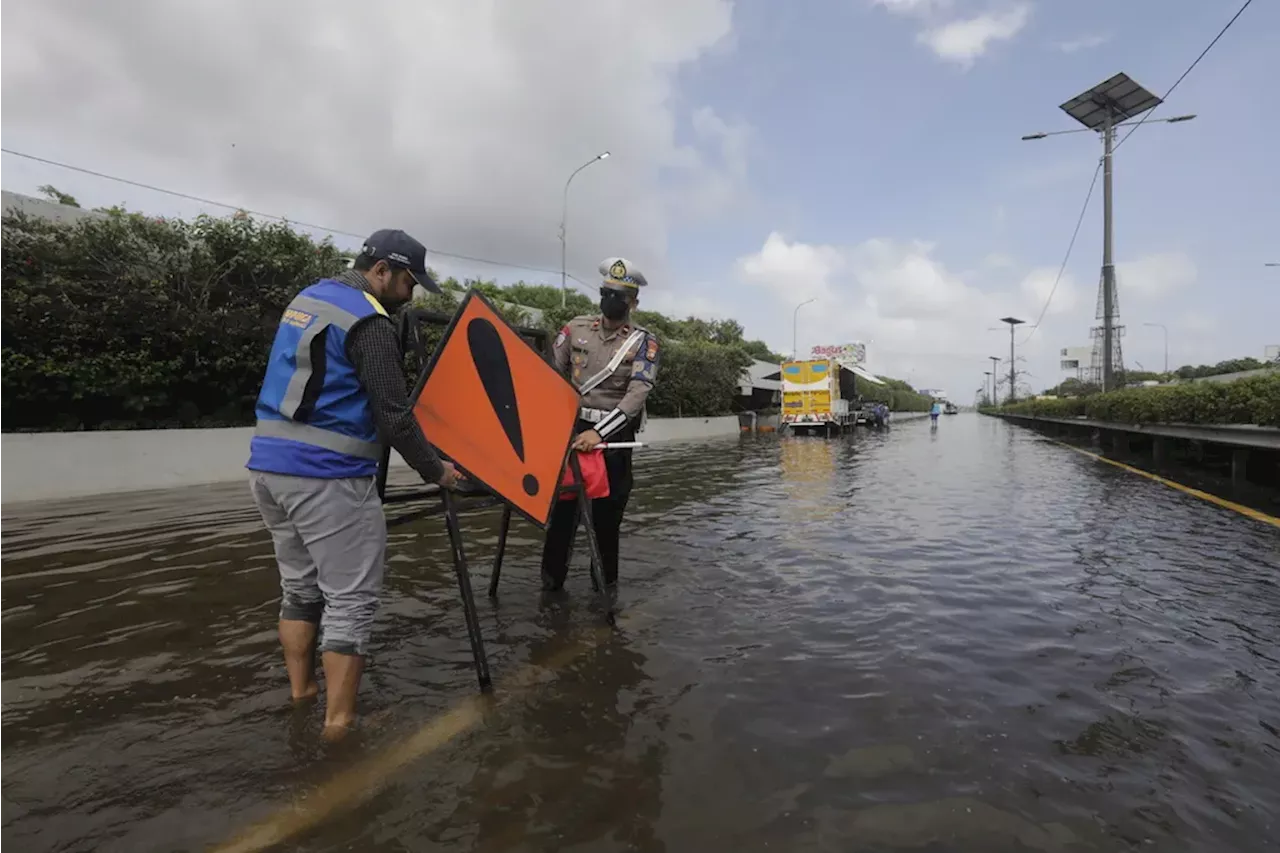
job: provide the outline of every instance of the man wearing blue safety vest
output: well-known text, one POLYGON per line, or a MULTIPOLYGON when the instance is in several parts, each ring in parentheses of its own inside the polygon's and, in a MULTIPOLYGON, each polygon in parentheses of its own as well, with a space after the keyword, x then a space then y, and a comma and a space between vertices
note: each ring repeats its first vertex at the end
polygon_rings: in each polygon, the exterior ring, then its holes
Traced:
POLYGON ((257 424, 247 465, 252 494, 273 541, 282 590, 278 629, 294 701, 316 697, 315 652, 318 639, 327 688, 325 735, 338 738, 355 723, 357 695, 384 573, 386 526, 375 478, 383 446, 388 443, 427 481, 452 489, 460 477, 451 462, 442 461, 420 430, 407 394, 398 337, 388 312, 410 301, 415 284, 440 292, 425 268, 425 246, 401 230, 379 230, 367 239, 350 269, 304 288, 285 309, 270 354, 256 409, 257 424))

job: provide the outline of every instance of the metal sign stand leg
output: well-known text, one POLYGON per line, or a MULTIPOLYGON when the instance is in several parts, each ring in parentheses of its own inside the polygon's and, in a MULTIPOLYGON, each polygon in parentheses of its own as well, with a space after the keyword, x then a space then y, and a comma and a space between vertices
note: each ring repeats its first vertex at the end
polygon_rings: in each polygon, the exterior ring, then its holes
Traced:
MULTIPOLYGON (((574 525, 568 558, 571 562, 579 526, 585 527, 590 559, 590 574, 593 590, 599 594, 607 622, 612 625, 616 623, 611 590, 607 589, 603 581, 602 572, 603 564, 595 532, 590 498, 586 492, 579 463, 576 454, 571 454, 569 464, 576 484, 558 489, 557 495, 575 491, 579 507, 578 518, 574 525)), ((501 575, 501 568, 510 521, 511 511, 509 506, 504 508, 499 536, 498 549, 488 587, 488 597, 496 597, 501 575)), ((465 601, 471 602, 468 581, 464 597, 465 601)), ((454 551, 460 553, 460 538, 454 551)), ((470 604, 468 612, 474 613, 474 605, 470 604)), ((450 525, 450 534, 452 540, 454 527, 450 525)))
POLYGON ((504 505, 503 510, 496 554, 488 587, 488 595, 491 599, 496 597, 501 573, 502 565, 512 512, 510 505, 504 505))
POLYGON ((580 503, 580 523, 584 526, 590 554, 590 572, 593 585, 599 593, 606 620, 611 625, 616 624, 611 590, 605 584, 601 576, 603 564, 594 526, 592 511, 592 499, 588 496, 585 481, 582 474, 577 454, 573 452, 570 456, 570 466, 578 487, 578 499, 580 503))
POLYGON ((443 490, 441 493, 459 588, 463 602, 467 630, 472 650, 478 679, 481 690, 488 690, 492 684, 467 564, 465 556, 456 506, 448 490, 443 490))

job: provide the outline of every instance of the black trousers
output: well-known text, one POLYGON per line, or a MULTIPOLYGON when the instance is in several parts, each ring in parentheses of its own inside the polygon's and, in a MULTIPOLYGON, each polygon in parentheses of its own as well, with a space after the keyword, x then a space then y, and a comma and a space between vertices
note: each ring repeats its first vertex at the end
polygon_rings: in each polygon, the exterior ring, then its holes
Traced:
MULTIPOLYGON (((603 579, 607 585, 617 584, 618 576, 620 528, 633 483, 631 450, 604 450, 610 497, 592 500, 592 514, 596 536, 601 554, 603 579)), ((580 509, 578 499, 558 501, 553 510, 543 549, 541 572, 545 589, 560 589, 567 575, 569 554, 580 519, 580 509)), ((609 436, 608 441, 626 442, 635 440, 634 424, 630 424, 609 436)), ((592 428, 592 423, 579 421, 577 432, 592 428)), ((579 543, 580 549, 585 550, 585 543, 579 543)))

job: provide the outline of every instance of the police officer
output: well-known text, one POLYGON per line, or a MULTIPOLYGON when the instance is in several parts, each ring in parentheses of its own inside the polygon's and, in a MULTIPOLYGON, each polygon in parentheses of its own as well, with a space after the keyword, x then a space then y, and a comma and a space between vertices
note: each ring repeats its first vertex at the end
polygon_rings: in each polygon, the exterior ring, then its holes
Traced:
MULTIPOLYGON (((643 274, 626 258, 609 258, 601 264, 600 314, 575 317, 562 329, 553 344, 553 365, 577 387, 582 398, 574 450, 587 451, 603 441, 622 442, 633 441, 659 366, 659 341, 651 332, 634 324, 629 317, 638 304, 639 289, 648 284, 643 274)), ((610 595, 617 589, 620 527, 632 485, 632 451, 628 449, 605 450, 605 460, 610 490, 609 497, 592 500, 592 515, 602 561, 603 580, 610 595)), ((553 511, 542 558, 543 588, 550 591, 562 589, 579 512, 578 501, 559 501, 553 511)))
POLYGON ((440 292, 425 268, 425 246, 401 230, 381 230, 368 237, 350 269, 302 289, 285 310, 274 340, 256 407, 257 424, 248 462, 252 494, 273 540, 282 591, 278 630, 294 701, 317 695, 314 658, 318 632, 327 688, 325 733, 331 740, 354 724, 356 699, 384 573, 387 527, 374 479, 384 443, 389 443, 426 480, 448 488, 456 485, 460 476, 452 464, 442 460, 421 432, 408 397, 397 333, 388 312, 409 301, 416 284, 440 292))

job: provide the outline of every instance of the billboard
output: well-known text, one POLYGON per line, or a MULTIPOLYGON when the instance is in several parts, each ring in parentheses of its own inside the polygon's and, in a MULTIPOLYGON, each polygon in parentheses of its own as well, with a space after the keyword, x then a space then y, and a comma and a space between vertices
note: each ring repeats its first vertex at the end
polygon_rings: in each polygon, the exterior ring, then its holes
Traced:
POLYGON ((817 359, 834 358, 841 366, 864 366, 867 360, 866 345, 862 342, 854 342, 841 345, 832 345, 814 346, 811 351, 811 357, 817 359))

